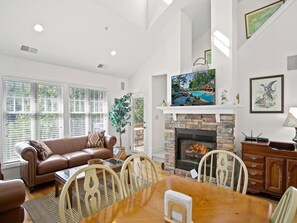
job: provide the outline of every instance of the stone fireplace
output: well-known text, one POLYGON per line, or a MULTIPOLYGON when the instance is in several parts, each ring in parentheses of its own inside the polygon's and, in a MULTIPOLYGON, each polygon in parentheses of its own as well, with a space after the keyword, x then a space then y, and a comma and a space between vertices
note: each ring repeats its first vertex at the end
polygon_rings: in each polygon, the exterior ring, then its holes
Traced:
POLYGON ((188 175, 188 171, 195 168, 197 170, 198 165, 201 158, 206 147, 206 150, 220 149, 230 151, 234 151, 235 146, 234 141, 235 114, 219 114, 220 121, 217 123, 215 114, 176 114, 173 120, 173 115, 165 115, 165 170, 173 174, 184 176, 188 175))

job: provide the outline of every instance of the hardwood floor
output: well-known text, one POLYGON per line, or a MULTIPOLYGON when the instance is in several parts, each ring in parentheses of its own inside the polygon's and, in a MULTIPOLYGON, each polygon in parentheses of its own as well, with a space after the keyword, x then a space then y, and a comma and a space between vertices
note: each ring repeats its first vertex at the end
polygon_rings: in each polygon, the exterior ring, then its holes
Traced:
MULTIPOLYGON (((35 192, 30 194, 28 190, 26 190, 26 200, 28 200, 43 196, 52 192, 54 192, 54 184, 52 183, 48 184, 46 184, 39 187, 38 188, 35 192)), ((160 164, 157 163, 156 165, 158 169, 159 175, 161 179, 165 177, 171 175, 162 170, 160 164)), ((267 200, 272 204, 273 208, 274 209, 278 203, 279 202, 275 199, 268 197, 260 197, 267 200)), ((30 217, 25 210, 25 223, 33 223, 32 219, 30 217)), ((297 223, 297 214, 295 214, 294 223, 297 223)), ((250 194, 248 195, 255 196, 259 197, 261 196, 255 195, 250 194)))

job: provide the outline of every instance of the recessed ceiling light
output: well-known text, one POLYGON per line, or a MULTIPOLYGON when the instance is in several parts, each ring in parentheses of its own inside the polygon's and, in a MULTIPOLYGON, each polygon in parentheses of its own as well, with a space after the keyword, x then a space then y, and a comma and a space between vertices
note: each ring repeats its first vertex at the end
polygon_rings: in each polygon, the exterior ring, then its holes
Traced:
POLYGON ((114 50, 113 51, 112 50, 110 54, 113 56, 114 56, 118 53, 114 50))
POLYGON ((44 28, 43 27, 43 26, 39 24, 35 24, 37 25, 34 25, 34 30, 37 32, 42 32, 44 28))

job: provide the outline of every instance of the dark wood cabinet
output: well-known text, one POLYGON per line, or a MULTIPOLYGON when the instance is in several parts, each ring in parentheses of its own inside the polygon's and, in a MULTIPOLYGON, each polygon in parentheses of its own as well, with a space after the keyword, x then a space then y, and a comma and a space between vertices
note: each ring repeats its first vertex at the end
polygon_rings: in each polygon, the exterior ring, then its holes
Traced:
POLYGON ((289 159, 288 158, 286 165, 287 179, 286 188, 287 188, 291 186, 295 186, 296 188, 297 182, 297 160, 289 159))
POLYGON ((266 156, 266 162, 265 181, 265 186, 266 190, 272 193, 282 194, 284 190, 284 164, 285 160, 282 158, 278 158, 266 156))
POLYGON ((297 153, 294 149, 294 144, 292 143, 272 142, 262 143, 246 141, 242 143, 242 158, 248 170, 249 179, 248 182, 248 191, 254 193, 262 192, 280 196, 284 193, 289 186, 293 186, 297 187, 297 153))

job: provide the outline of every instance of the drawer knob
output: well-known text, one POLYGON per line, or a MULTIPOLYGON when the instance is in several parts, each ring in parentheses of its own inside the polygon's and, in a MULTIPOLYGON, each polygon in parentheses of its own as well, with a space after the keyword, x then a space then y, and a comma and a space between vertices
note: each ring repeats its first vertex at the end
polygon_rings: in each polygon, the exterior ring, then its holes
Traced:
POLYGON ((250 174, 254 176, 257 174, 257 173, 253 171, 249 171, 250 174))
POLYGON ((257 183, 254 181, 250 181, 251 184, 254 185, 257 183))
POLYGON ((256 160, 257 158, 257 156, 253 155, 249 157, 253 160, 256 160))
POLYGON ((251 167, 257 167, 257 164, 253 163, 252 162, 251 167))

